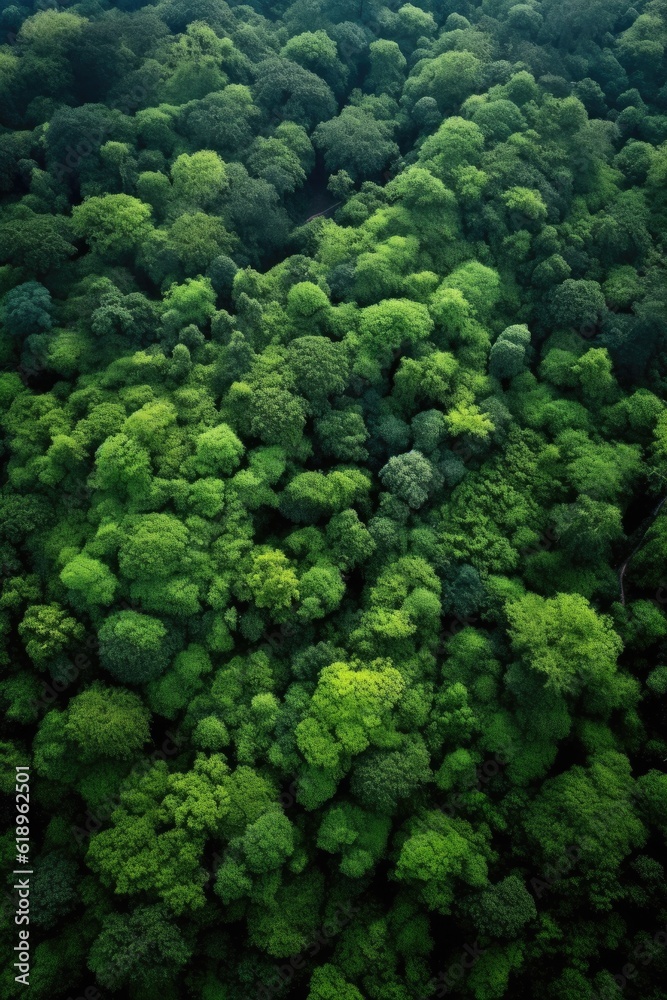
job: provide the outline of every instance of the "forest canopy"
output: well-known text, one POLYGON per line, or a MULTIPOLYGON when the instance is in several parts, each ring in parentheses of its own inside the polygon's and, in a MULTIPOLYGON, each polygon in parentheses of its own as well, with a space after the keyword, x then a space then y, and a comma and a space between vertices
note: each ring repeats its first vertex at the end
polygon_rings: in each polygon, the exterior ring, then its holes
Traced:
POLYGON ((15 767, 30 767, 30 989, 33 1000, 271 1000, 422 1000, 449 995, 478 1000, 664 1000, 667 977, 667 504, 667 58, 667 0, 156 0, 3 0, 0 4, 0 586, 3 843, 2 997, 15 1000, 26 988, 17 978, 15 767))

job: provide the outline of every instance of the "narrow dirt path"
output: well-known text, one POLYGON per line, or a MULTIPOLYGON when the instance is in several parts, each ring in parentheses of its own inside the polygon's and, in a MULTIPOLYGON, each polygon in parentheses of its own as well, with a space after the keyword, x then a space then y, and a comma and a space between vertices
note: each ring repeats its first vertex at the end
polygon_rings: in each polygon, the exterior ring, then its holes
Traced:
POLYGON ((660 512, 667 499, 667 494, 659 502, 640 528, 640 534, 637 542, 619 569, 619 581, 621 600, 621 604, 625 606, 625 598, 624 577, 628 566, 633 558, 643 545, 647 533, 660 512))

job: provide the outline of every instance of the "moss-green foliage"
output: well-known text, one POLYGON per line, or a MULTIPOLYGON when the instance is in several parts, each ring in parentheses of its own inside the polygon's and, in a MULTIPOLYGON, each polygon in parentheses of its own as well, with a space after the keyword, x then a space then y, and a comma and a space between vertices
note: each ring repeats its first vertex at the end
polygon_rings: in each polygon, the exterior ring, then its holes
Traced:
MULTIPOLYGON (((0 409, 4 467, 0 487, 0 691, 7 888, 13 884, 13 769, 31 764, 31 996, 38 1000, 108 997, 132 1000, 417 1000, 448 995, 483 1000, 665 1000, 667 796, 667 506, 655 511, 667 491, 667 306, 664 235, 667 228, 667 8, 663 0, 414 0, 75 2, 6 4, 0 15, 0 409)), ((14 979, 16 932, 9 900, 1 937, 0 996, 18 1000, 26 988, 14 979)))

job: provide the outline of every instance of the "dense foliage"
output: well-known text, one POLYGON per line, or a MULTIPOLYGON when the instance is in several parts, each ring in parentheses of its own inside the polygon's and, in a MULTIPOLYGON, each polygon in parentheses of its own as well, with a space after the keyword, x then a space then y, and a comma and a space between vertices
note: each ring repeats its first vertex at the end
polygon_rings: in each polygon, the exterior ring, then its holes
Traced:
POLYGON ((13 980, 13 765, 32 765, 31 997, 225 1000, 414 1000, 451 994, 470 1000, 663 1000, 666 994, 667 518, 651 514, 667 491, 667 296, 664 236, 667 213, 667 0, 285 0, 241 5, 220 0, 38 2, 34 7, 3 0, 0 99, 0 408, 5 466, 0 495, 3 760, 5 910, 1 995, 11 1000, 26 988, 13 980))

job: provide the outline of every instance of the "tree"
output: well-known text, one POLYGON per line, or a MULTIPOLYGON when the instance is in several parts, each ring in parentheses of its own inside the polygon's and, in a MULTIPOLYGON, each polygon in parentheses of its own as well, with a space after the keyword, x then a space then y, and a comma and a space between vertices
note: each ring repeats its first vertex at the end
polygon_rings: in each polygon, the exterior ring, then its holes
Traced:
POLYGON ((366 561, 373 553, 375 549, 375 544, 365 525, 360 521, 356 511, 348 509, 332 517, 326 528, 327 548, 332 560, 345 572, 366 561))
POLYGON ((120 433, 107 436, 95 453, 95 468, 92 478, 93 485, 112 494, 132 498, 140 498, 145 496, 150 488, 152 477, 152 469, 149 452, 125 434, 120 433))
POLYGON ((137 982, 140 988, 153 990, 157 987, 167 988, 179 971, 187 963, 193 949, 187 944, 178 928, 170 922, 163 908, 155 905, 138 907, 129 914, 109 914, 104 921, 101 931, 92 946, 89 959, 89 966, 105 989, 116 990, 132 982, 137 982))
MULTIPOLYGON (((418 241, 412 237, 393 236, 376 245, 373 249, 359 255, 356 264, 355 273, 354 295, 359 304, 371 304, 390 297, 400 295, 406 290, 405 275, 413 270, 418 252, 418 241)), ((416 187, 419 179, 414 177, 416 187)))
MULTIPOLYGON (((632 66, 640 66, 645 58, 660 58, 664 52, 664 37, 661 33, 663 27, 659 18, 651 13, 647 12, 639 15, 628 29, 623 32, 619 40, 620 56, 624 64, 632 66)), ((611 11, 607 16, 606 23, 611 23, 611 11)))
POLYGON ((469 909, 477 929, 482 933, 492 938, 502 937, 511 939, 518 937, 524 926, 537 917, 537 911, 533 897, 527 889, 523 880, 517 875, 511 874, 496 884, 484 889, 480 895, 472 900, 469 909))
POLYGON ((236 243, 220 220, 201 212, 183 214, 170 226, 169 241, 182 265, 186 274, 190 276, 201 275, 219 255, 230 253, 236 243))
POLYGON ((171 200, 172 188, 169 178, 157 170, 144 170, 137 178, 137 193, 141 199, 151 206, 156 219, 163 219, 171 200))
POLYGON ((345 585, 337 569, 323 563, 310 568, 302 575, 299 581, 299 592, 301 603, 298 613, 299 617, 306 621, 313 621, 324 617, 334 611, 340 604, 345 592, 345 585))
POLYGON ((51 329, 52 325, 52 300, 48 289, 36 281, 30 281, 12 288, 6 295, 2 304, 2 319, 11 334, 18 337, 25 337, 51 329))
POLYGON ((598 283, 593 281, 577 280, 568 278, 554 290, 551 296, 551 314, 554 322, 560 326, 573 326, 588 330, 593 329, 598 325, 600 318, 606 307, 603 294, 598 283))
POLYGON ((129 610, 116 612, 105 619, 98 632, 100 663, 114 678, 122 683, 142 684, 155 678, 165 671, 176 649, 174 639, 169 635, 166 627, 160 620, 138 612, 129 610))
POLYGON ((266 811, 247 826, 239 845, 244 857, 244 863, 248 871, 254 875, 263 874, 279 868, 291 857, 295 850, 295 830, 289 819, 281 811, 266 811))
POLYGON ((277 190, 265 178, 252 178, 241 164, 232 163, 227 166, 227 175, 229 179, 229 190, 225 197, 222 216, 228 230, 236 233, 243 248, 242 256, 236 255, 240 263, 258 263, 267 254, 286 244, 289 228, 289 220, 284 208, 279 204, 280 200, 277 190))
POLYGON ((416 409, 418 400, 425 400, 443 405, 448 404, 452 398, 452 391, 458 370, 458 363, 450 352, 435 351, 418 361, 408 358, 403 358, 394 378, 394 395, 398 403, 410 410, 416 409))
POLYGON ((348 105, 337 118, 322 122, 313 133, 313 141, 318 148, 323 150, 327 169, 332 173, 343 169, 355 180, 365 179, 377 175, 388 162, 399 153, 398 145, 392 140, 393 126, 390 122, 377 119, 360 108, 348 105))
POLYGON ((283 388, 268 386, 259 393, 253 393, 247 383, 234 383, 229 392, 234 404, 249 409, 251 435, 260 438, 266 445, 275 445, 289 449, 298 449, 302 441, 302 434, 305 423, 305 401, 283 388))
POLYGON ((107 195, 89 197, 80 205, 74 207, 72 211, 72 225, 75 235, 86 240, 90 248, 103 257, 113 261, 126 258, 148 234, 150 230, 150 208, 134 197, 126 194, 109 194, 107 195))
POLYGON ((68 90, 71 83, 71 75, 69 59, 73 51, 80 43, 83 30, 86 23, 85 19, 69 11, 60 12, 53 9, 40 11, 25 19, 18 32, 19 45, 25 45, 25 55, 18 70, 19 77, 17 81, 24 101, 37 94, 57 97, 68 90), (37 88, 35 84, 46 63, 50 70, 49 76, 37 88))
POLYGON ((248 166, 252 174, 265 180, 273 186, 280 195, 293 192, 304 185, 307 176, 301 165, 298 155, 283 142, 275 137, 268 139, 259 136, 255 141, 248 158, 248 166))
POLYGON ((586 599, 579 594, 561 594, 547 600, 532 593, 508 605, 506 610, 510 625, 509 632, 514 651, 522 657, 529 668, 545 675, 545 683, 557 691, 577 693, 584 686, 605 684, 616 669, 616 660, 622 649, 621 640, 613 630, 611 620, 606 616, 597 614, 586 599))
POLYGON ((118 552, 118 562, 120 573, 127 580, 159 577, 168 578, 179 572, 186 558, 189 539, 187 528, 178 518, 165 512, 126 516, 123 522, 123 533, 118 552))
POLYGON ((427 137, 420 150, 419 160, 441 179, 448 180, 454 177, 456 171, 468 166, 478 166, 484 147, 484 135, 479 126, 460 117, 454 116, 447 118, 439 127, 435 133, 427 137))
POLYGON ((84 626, 72 617, 56 603, 40 605, 30 605, 17 629, 24 643, 26 651, 39 670, 47 666, 75 643, 82 643, 84 636, 84 626))
POLYGON ((429 910, 445 914, 449 913, 458 889, 456 884, 459 880, 471 887, 483 889, 487 883, 487 861, 488 851, 483 832, 477 832, 464 820, 458 818, 452 819, 439 812, 428 812, 408 822, 393 875, 397 880, 413 886, 429 910))
POLYGON ((396 98, 400 93, 405 82, 407 62, 396 42, 381 39, 371 43, 369 48, 371 69, 366 79, 366 87, 377 94, 386 94, 396 98))
POLYGON ((64 218, 47 215, 39 215, 32 213, 30 216, 3 223, 0 227, 0 261, 10 262, 17 266, 24 267, 35 274, 41 275, 64 264, 68 258, 75 254, 76 249, 70 241, 70 227, 64 218))
POLYGON ((543 24, 543 18, 539 11, 535 10, 528 4, 518 4, 510 8, 508 15, 508 24, 513 30, 529 36, 535 36, 543 24))
MULTIPOLYGON (((288 362, 295 375, 296 385, 299 392, 319 409, 323 408, 329 396, 342 394, 346 388, 349 376, 349 356, 343 345, 320 336, 304 336, 291 341, 288 352, 288 362)), ((323 304, 317 303, 321 310, 328 311, 330 305, 325 296, 323 304)), ((313 322, 313 309, 308 319, 313 322)), ((296 305, 292 299, 292 308, 296 305)))
POLYGON ((356 760, 353 766, 350 790, 355 797, 364 807, 390 815, 396 811, 401 801, 411 796, 432 777, 429 754, 421 738, 417 736, 413 739, 408 739, 400 749, 388 751, 374 750, 368 751, 356 760))
POLYGON ((308 31, 291 37, 283 49, 281 54, 327 82, 334 91, 339 91, 343 89, 347 74, 338 57, 337 45, 324 30, 314 31, 308 31))
POLYGON ((455 110, 465 98, 475 91, 481 82, 481 61, 470 52, 460 52, 452 51, 442 53, 433 59, 417 64, 418 72, 409 78, 404 89, 404 96, 413 104, 423 97, 431 97, 435 99, 441 112, 455 110))
POLYGON ((63 583, 73 594, 77 598, 88 604, 109 606, 112 602, 118 586, 118 581, 106 565, 98 559, 94 559, 84 554, 79 554, 69 561, 61 571, 60 578, 63 583))
POLYGON ((584 494, 580 496, 571 504, 563 504, 553 508, 554 522, 554 531, 558 539, 559 545, 563 547, 572 561, 594 565, 609 561, 612 546, 623 538, 623 530, 621 514, 618 508, 613 505, 597 501, 584 494))
POLYGON ((628 180, 635 184, 643 184, 646 180, 653 161, 653 147, 647 143, 630 139, 615 157, 615 164, 623 173, 628 180))
POLYGON ((245 580, 258 608, 268 608, 274 615, 290 608, 293 602, 299 599, 299 583, 296 575, 284 553, 277 549, 258 553, 254 556, 251 569, 245 580))
POLYGON ((309 129, 334 114, 336 109, 335 98, 329 86, 318 76, 289 59, 273 57, 260 62, 256 67, 257 77, 255 88, 255 95, 258 105, 271 113, 280 111, 281 117, 309 129))
POLYGON ((214 314, 216 297, 210 279, 199 275, 195 278, 187 278, 183 284, 173 283, 165 294, 164 300, 166 309, 173 310, 182 325, 193 324, 204 326, 214 314))
POLYGON ((211 27, 200 20, 187 25, 186 32, 171 45, 170 62, 173 67, 170 77, 161 90, 168 101, 176 105, 181 105, 188 101, 200 99, 210 92, 221 90, 227 81, 227 75, 220 69, 225 53, 225 41, 230 51, 234 49, 228 40, 220 40, 211 27))
POLYGON ((419 412, 415 415, 411 423, 411 429, 416 450, 427 455, 437 449, 445 435, 445 426, 442 413, 436 409, 430 409, 419 412))
POLYGON ((275 137, 279 140, 298 157, 300 163, 306 174, 310 173, 315 165, 315 154, 311 140, 306 129, 292 122, 284 121, 279 124, 275 131, 275 137))
POLYGON ((196 440, 196 451, 193 463, 198 474, 211 476, 223 474, 228 476, 237 468, 246 448, 228 425, 223 423, 201 433, 196 440))
POLYGON ((593 755, 586 768, 578 765, 546 782, 537 796, 525 820, 525 828, 532 847, 543 865, 563 865, 568 887, 577 881, 584 890, 594 912, 607 910, 623 891, 617 880, 619 868, 626 857, 645 843, 646 831, 632 804, 633 781, 629 762, 624 755, 611 749, 593 755), (567 865, 563 864, 563 858, 568 858, 567 865))
POLYGON ((43 10, 26 19, 21 28, 21 40, 27 43, 35 55, 46 55, 54 50, 61 54, 77 42, 85 23, 82 18, 72 12, 59 12, 52 10, 43 10))
POLYGON ((318 440, 324 454, 329 455, 346 462, 357 462, 364 461, 368 456, 368 451, 364 446, 368 439, 369 434, 363 419, 362 413, 359 407, 348 406, 341 410, 337 409, 326 412, 316 420, 315 427, 318 440))
MULTIPOLYGON (((259 124, 260 110, 253 102, 251 91, 246 85, 230 84, 223 90, 207 94, 202 100, 186 105, 183 112, 185 133, 193 144, 200 149, 213 150, 223 156, 233 157, 248 147, 259 124)), ((170 130, 168 134, 173 145, 175 133, 170 130)))
POLYGON ((112 825, 91 838, 87 859, 88 866, 99 875, 105 885, 113 886, 116 892, 131 895, 148 892, 162 902, 171 915, 201 909, 205 902, 203 887, 207 882, 202 863, 205 840, 215 834, 236 835, 272 804, 265 783, 251 771, 252 780, 247 780, 247 769, 239 768, 232 777, 221 755, 196 754, 193 768, 170 775, 165 761, 157 761, 147 769, 134 768, 121 794, 121 806, 112 813, 112 825))
MULTIPOLYGON (((225 254, 221 254, 213 259, 209 265, 206 276, 210 279, 216 294, 224 299, 228 299, 230 296, 234 278, 239 269, 232 258, 225 254)), ((241 331, 235 331, 238 337, 241 331)))
MULTIPOLYGON (((148 689, 149 703, 153 711, 170 719, 175 718, 178 712, 187 707, 203 687, 203 677, 213 671, 209 655, 201 645, 191 644, 188 648, 178 653, 175 658, 172 667, 163 675, 155 680, 149 682, 148 689)), ((211 716, 212 721, 207 728, 217 734, 215 723, 220 721, 211 716)), ((214 745, 203 743, 205 749, 220 749, 214 745)), ((222 722, 222 734, 227 733, 222 722)), ((200 745, 203 737, 200 733, 200 745)), ((227 742, 228 737, 222 741, 227 742)))
POLYGON ((296 738, 299 749, 309 764, 330 769, 335 771, 348 756, 359 754, 371 746, 391 746, 397 739, 391 720, 391 714, 404 689, 404 683, 399 672, 387 661, 377 660, 368 665, 355 662, 349 664, 335 663, 325 668, 320 674, 316 690, 311 700, 308 714, 296 727, 296 738))
POLYGON ((491 374, 500 379, 514 377, 525 369, 526 356, 530 343, 530 333, 527 326, 514 325, 503 331, 493 345, 489 359, 489 370, 491 374))
POLYGON ((166 155, 170 155, 176 142, 176 136, 173 130, 173 118, 167 111, 156 108, 147 108, 137 111, 135 118, 139 140, 146 147, 153 150, 158 150, 166 155))
POLYGON ((387 366, 395 354, 406 347, 416 345, 427 339, 433 327, 432 321, 425 306, 405 299, 388 299, 376 305, 369 306, 363 310, 360 323, 361 347, 371 363, 387 366))
POLYGON ((434 468, 428 460, 418 451, 412 451, 402 455, 392 457, 379 474, 387 488, 412 508, 417 509, 425 503, 431 491, 437 483, 437 479, 434 468))
POLYGON ((125 296, 113 285, 109 290, 101 295, 98 306, 91 315, 91 329, 94 335, 101 338, 124 336, 137 345, 145 344, 153 334, 159 320, 159 310, 157 306, 140 293, 131 293, 125 296))
POLYGON ((522 131, 526 126, 526 122, 518 107, 510 100, 499 99, 481 104, 475 109, 471 119, 480 129, 485 139, 497 142, 504 142, 514 133, 522 131))
POLYGON ((473 615, 484 602, 485 590, 479 573, 472 565, 462 565, 451 582, 444 585, 443 592, 443 605, 462 621, 473 615))
POLYGON ((553 254, 538 265, 533 272, 532 279, 536 285, 546 288, 551 288, 562 283, 565 279, 569 278, 571 271, 571 267, 560 254, 553 254))
POLYGON ((176 158, 171 168, 171 175, 174 197, 181 201, 183 205, 195 208, 205 208, 215 203, 226 186, 226 165, 215 151, 203 150, 192 154, 183 153, 176 158))
POLYGON ((330 854, 341 854, 340 871, 345 875, 352 878, 359 878, 372 869, 382 855, 386 847, 390 825, 389 818, 366 812, 356 806, 344 802, 339 805, 330 807, 325 814, 317 834, 317 846, 330 854))
POLYGON ((100 158, 107 169, 106 174, 108 178, 107 185, 111 191, 125 191, 128 187, 132 187, 136 180, 136 160, 132 154, 132 149, 129 143, 110 141, 100 147, 100 158))
POLYGON ((564 430, 557 438, 567 449, 566 477, 579 493, 585 493, 595 500, 613 502, 628 489, 639 473, 641 458, 636 446, 621 444, 612 445, 605 442, 596 444, 590 440, 585 432, 564 430))
POLYGON ((447 277, 440 287, 441 290, 452 289, 460 291, 482 321, 487 318, 498 301, 501 292, 500 277, 496 271, 477 261, 471 261, 458 268, 447 277))
POLYGON ((547 205, 539 192, 524 187, 514 186, 503 194, 503 200, 508 210, 510 223, 514 229, 523 229, 544 221, 547 217, 548 211, 547 205))
POLYGON ((640 800, 641 815, 664 834, 667 829, 667 784, 664 773, 655 769, 643 775, 639 778, 637 783, 640 800))
POLYGON ((129 759, 137 754, 150 737, 149 726, 149 714, 138 695, 122 689, 111 688, 97 682, 73 698, 68 707, 65 735, 76 744, 79 757, 83 762, 92 762, 107 757, 120 760, 129 759))
POLYGON ((591 348, 581 356, 573 368, 573 373, 581 384, 584 401, 591 408, 597 408, 611 401, 616 394, 617 385, 612 372, 612 361, 606 349, 602 348, 591 348))
POLYGON ((370 488, 369 478, 359 470, 350 468, 343 471, 336 470, 326 474, 319 472, 304 472, 292 477, 281 496, 281 510, 289 519, 306 523, 314 523, 323 516, 342 511, 366 496, 370 488))
POLYGON ((38 915, 34 921, 45 930, 51 930, 72 911, 78 902, 77 884, 79 872, 76 862, 62 851, 52 851, 46 854, 41 854, 32 862, 33 870, 30 884, 31 896, 38 909, 38 915))
MULTIPOLYGON (((303 333, 310 333, 315 329, 325 329, 330 316, 331 308, 327 295, 322 288, 308 281, 302 281, 295 284, 290 288, 287 297, 287 314, 295 327, 303 329, 303 333)), ((319 338, 317 347, 313 342, 316 338, 299 338, 299 344, 293 345, 290 350, 292 367, 299 371, 299 356, 304 355, 303 364, 308 353, 318 353, 323 359, 327 353, 332 357, 336 355, 342 358, 342 350, 338 347, 334 348, 319 338)))
POLYGON ((432 14, 410 3, 401 5, 397 13, 397 22, 396 29, 401 39, 405 39, 409 44, 414 45, 418 43, 420 39, 430 37, 437 31, 437 22, 432 14))

